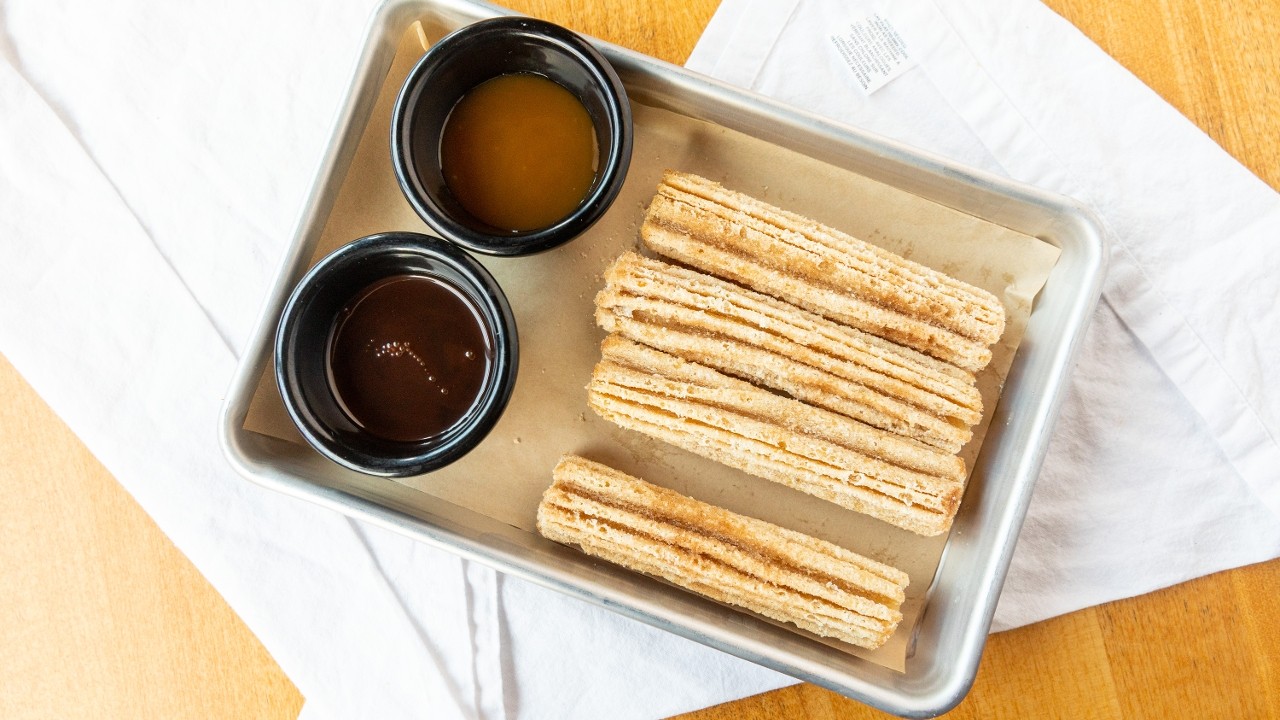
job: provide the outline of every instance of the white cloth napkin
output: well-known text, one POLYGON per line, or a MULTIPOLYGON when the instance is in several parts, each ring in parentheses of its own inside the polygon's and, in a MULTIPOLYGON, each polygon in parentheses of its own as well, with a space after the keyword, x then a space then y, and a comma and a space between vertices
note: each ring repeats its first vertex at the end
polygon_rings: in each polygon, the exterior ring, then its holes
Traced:
MULTIPOLYGON (((217 411, 325 142, 373 1, 181 3, 3 0, 0 44, 0 349, 228 600, 307 697, 306 717, 656 717, 787 685, 791 679, 248 483, 225 466, 214 439, 217 411)), ((1035 497, 996 620, 1005 628, 1280 554, 1279 392, 1262 381, 1278 349, 1280 200, 1062 20, 1027 0, 936 6, 928 2, 870 5, 725 1, 690 62, 691 66, 821 113, 1078 197, 1102 216, 1115 244, 1112 273, 1035 497), (916 66, 865 98, 826 36, 877 11, 902 35, 916 66)))
POLYGON ((1007 628, 1280 555, 1280 390, 1265 377, 1280 366, 1280 197, 1067 23, 1037 3, 1015 0, 848 2, 742 0, 723 4, 687 66, 831 118, 1078 199, 1100 216, 1111 243, 1109 276, 1026 520, 996 616, 996 629, 1007 628), (867 95, 832 40, 873 17, 893 27, 905 46, 909 70, 867 95))
POLYGON ((674 714, 791 683, 790 678, 305 503, 266 491, 236 475, 221 456, 216 433, 219 407, 322 153, 373 2, 215 3, 36 1, 3 4, 0 74, 0 349, 227 600, 304 694, 306 718, 645 718, 674 714))

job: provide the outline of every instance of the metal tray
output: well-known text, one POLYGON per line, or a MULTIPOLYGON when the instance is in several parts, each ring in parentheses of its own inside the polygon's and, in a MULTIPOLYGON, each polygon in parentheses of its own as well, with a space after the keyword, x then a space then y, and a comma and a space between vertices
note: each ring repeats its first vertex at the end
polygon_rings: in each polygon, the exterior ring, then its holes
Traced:
POLYGON ((567 552, 533 534, 387 480, 328 469, 292 444, 243 429, 251 398, 272 356, 272 338, 283 303, 308 263, 403 31, 414 19, 444 30, 509 12, 492 5, 464 0, 388 0, 375 12, 349 90, 291 244, 228 393, 221 420, 220 439, 227 458, 240 473, 259 484, 381 526, 903 716, 930 717, 957 705, 972 685, 1000 591, 1077 348, 1099 296, 1105 263, 1105 240, 1088 210, 1070 199, 1010 181, 794 109, 616 46, 597 43, 618 71, 633 99, 748 134, 1050 243, 1062 253, 1040 294, 991 421, 1000 442, 988 442, 977 459, 902 673, 887 669, 776 625, 760 622, 678 589, 567 552))

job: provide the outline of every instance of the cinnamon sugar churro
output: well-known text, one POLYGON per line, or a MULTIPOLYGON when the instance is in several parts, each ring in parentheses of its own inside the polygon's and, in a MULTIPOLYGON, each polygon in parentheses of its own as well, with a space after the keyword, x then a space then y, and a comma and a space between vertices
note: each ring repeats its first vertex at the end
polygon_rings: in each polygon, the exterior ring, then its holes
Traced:
POLYGON ((623 254, 605 273, 606 285, 596 298, 596 322, 604 329, 813 404, 843 414, 878 428, 914 439, 953 453, 972 437, 970 428, 981 419, 982 405, 973 374, 783 302, 708 275, 628 252, 623 254))
POLYGON ((648 210, 640 234, 649 249, 668 257, 969 370, 979 371, 991 360, 990 346, 1004 333, 1005 313, 1002 304, 990 293, 794 213, 773 206, 689 173, 667 172, 648 210))
POLYGON ((779 483, 926 536, 937 535, 949 528, 963 491, 964 465, 959 458, 911 440, 726 376, 700 364, 687 362, 652 348, 612 336, 602 344, 602 360, 596 367, 588 389, 588 405, 605 419, 762 478, 779 483))
POLYGON ((551 487, 546 491, 538 508, 537 525, 540 533, 553 541, 580 546, 586 553, 655 576, 718 601, 736 605, 821 635, 873 649, 884 644, 902 619, 901 607, 909 579, 905 573, 824 541, 719 508, 575 456, 565 456, 555 468, 551 487))

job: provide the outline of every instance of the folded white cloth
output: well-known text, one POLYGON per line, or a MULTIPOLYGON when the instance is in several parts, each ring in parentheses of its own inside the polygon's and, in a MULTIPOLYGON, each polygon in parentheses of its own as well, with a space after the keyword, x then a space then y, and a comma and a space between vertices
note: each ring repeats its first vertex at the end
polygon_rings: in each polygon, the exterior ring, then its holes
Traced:
MULTIPOLYGON (((240 614, 307 697, 307 717, 653 717, 701 707, 788 684, 791 679, 245 482, 224 464, 214 439, 218 406, 284 247, 356 54, 372 0, 217 4, 4 0, 0 68, 0 348, 240 614)), ((691 66, 815 111, 1075 196, 1099 212, 1114 240, 1113 271, 1039 485, 996 621, 1008 627, 1280 554, 1278 453, 1280 395, 1261 378, 1277 350, 1280 200, 1063 21, 1028 0, 936 6, 928 2, 870 5, 725 1, 690 62, 691 66), (875 11, 901 35, 916 66, 864 97, 827 36, 875 11)))
POLYGON ((723 4, 687 66, 811 111, 1081 200, 1101 218, 1111 242, 1110 273, 1019 542, 996 617, 996 629, 1011 627, 1280 555, 1280 391, 1264 376, 1280 354, 1280 197, 1073 28, 1046 8, 1024 0, 857 2, 743 0, 723 4), (873 24, 892 27, 905 47, 904 73, 867 95, 832 40, 873 24))
POLYGON ((303 692, 306 718, 647 717, 673 714, 789 684, 793 679, 322 509, 262 489, 235 474, 220 454, 216 429, 220 404, 310 184, 360 44, 372 2, 186 4, 31 1, 4 4, 0 94, 0 349, 229 602, 303 692))

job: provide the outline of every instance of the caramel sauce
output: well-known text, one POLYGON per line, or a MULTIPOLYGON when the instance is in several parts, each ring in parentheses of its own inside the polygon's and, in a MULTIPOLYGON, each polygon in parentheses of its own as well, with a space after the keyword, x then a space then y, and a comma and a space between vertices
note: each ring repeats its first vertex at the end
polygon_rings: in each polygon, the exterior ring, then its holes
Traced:
POLYGON ((331 384, 339 402, 351 419, 365 430, 386 440, 412 442, 439 436, 468 416, 479 400, 493 356, 483 318, 468 298, 446 283, 429 276, 399 275, 378 281, 358 293, 336 317, 330 341, 329 366, 331 384))
POLYGON ((456 104, 446 122, 441 143, 441 166, 448 188, 463 207, 477 219, 501 230, 520 232, 550 227, 576 210, 596 177, 597 147, 593 122, 581 102, 564 88, 539 74, 517 73, 492 78, 471 90, 456 104))

